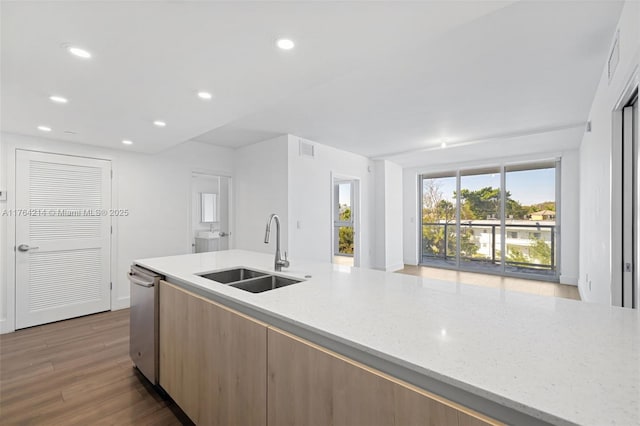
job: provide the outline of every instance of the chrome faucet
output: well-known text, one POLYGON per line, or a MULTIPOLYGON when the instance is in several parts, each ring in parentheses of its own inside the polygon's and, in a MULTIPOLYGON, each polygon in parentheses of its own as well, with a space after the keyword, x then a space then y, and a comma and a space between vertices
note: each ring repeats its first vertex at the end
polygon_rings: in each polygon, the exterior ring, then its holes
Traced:
POLYGON ((280 249, 280 225, 279 216, 276 214, 271 214, 268 220, 266 227, 264 243, 267 244, 269 243, 271 224, 274 219, 276 224, 276 247, 274 267, 275 271, 281 271, 283 266, 286 268, 290 266, 290 263, 287 259, 287 254, 285 250, 284 257, 285 258, 281 258, 280 249))

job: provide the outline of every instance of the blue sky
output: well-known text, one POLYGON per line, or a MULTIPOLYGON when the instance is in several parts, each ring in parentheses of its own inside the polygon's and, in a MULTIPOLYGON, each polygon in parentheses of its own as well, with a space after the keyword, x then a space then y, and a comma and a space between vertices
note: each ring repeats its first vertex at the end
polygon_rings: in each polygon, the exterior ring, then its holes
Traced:
POLYGON ((350 184, 339 184, 339 203, 340 205, 347 204, 345 205, 350 205, 351 201, 350 200, 350 184))
MULTIPOLYGON (((519 202, 523 205, 528 205, 537 204, 542 202, 555 200, 555 168, 545 169, 507 172, 506 177, 506 185, 507 189, 511 194, 511 198, 519 202)), ((472 190, 480 189, 487 186, 500 187, 500 174, 490 174, 470 176, 462 176, 461 181, 461 187, 472 190)), ((451 178, 439 178, 440 189, 447 200, 454 201, 453 194, 456 188, 455 176, 451 178)))

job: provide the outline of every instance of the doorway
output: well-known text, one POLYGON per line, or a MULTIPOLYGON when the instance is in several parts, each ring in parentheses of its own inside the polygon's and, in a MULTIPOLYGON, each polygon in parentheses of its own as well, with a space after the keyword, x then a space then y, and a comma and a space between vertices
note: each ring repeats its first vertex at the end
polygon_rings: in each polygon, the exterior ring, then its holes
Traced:
POLYGON ((213 251, 228 250, 231 246, 231 228, 232 224, 231 201, 232 177, 193 172, 191 183, 191 226, 189 238, 191 242, 192 252, 197 253, 213 251))
POLYGON ((111 162, 107 160, 20 150, 16 150, 16 191, 15 240, 16 328, 19 329, 103 311, 111 310, 110 287, 111 215, 111 162))
POLYGON ((638 290, 638 258, 640 250, 638 239, 638 193, 639 189, 638 178, 638 93, 637 89, 622 110, 622 144, 621 148, 622 170, 622 281, 621 307, 638 308, 639 299, 638 290))
POLYGON ((358 181, 355 179, 334 177, 332 182, 333 188, 332 216, 333 226, 332 263, 340 265, 353 266, 357 266, 357 252, 359 249, 357 241, 358 193, 358 181))

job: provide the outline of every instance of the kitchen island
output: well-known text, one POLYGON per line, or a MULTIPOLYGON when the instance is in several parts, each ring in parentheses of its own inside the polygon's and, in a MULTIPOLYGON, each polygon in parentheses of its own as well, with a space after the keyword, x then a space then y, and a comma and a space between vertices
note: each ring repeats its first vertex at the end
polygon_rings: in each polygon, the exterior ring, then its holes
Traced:
POLYGON ((503 422, 513 424, 551 424, 640 425, 640 318, 637 311, 589 304, 568 300, 441 282, 424 278, 344 266, 292 260, 291 267, 274 273, 272 255, 239 250, 139 260, 134 263, 163 275, 168 283, 247 316, 254 320, 411 385, 503 422), (201 277, 205 272, 241 267, 303 280, 299 283, 255 294, 201 277))

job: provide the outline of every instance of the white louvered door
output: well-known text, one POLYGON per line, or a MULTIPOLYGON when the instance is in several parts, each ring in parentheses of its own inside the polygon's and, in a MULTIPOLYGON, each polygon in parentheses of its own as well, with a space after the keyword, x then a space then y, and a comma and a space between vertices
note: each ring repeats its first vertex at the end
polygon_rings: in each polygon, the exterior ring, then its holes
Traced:
POLYGON ((111 206, 111 161, 19 150, 17 150, 16 160, 16 328, 22 328, 103 311, 110 310, 110 235, 111 219, 108 211, 111 206))

